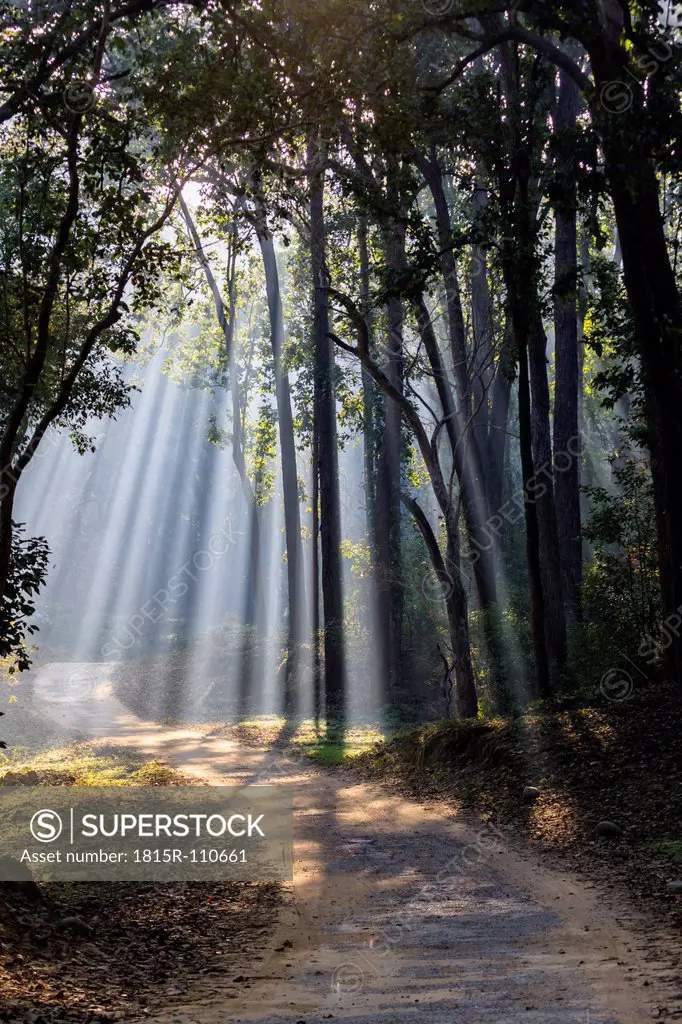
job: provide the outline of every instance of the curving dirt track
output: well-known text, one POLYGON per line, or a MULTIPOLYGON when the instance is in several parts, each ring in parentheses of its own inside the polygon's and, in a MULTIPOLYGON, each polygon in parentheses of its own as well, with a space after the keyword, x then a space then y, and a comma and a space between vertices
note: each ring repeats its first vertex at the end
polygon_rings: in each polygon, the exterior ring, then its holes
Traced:
MULTIPOLYGON (((243 975, 206 982, 206 987, 141 1020, 162 1024, 220 1024, 242 1021, 276 1024, 329 1020, 368 1024, 518 1024, 640 1024, 653 1019, 672 1022, 682 1014, 671 1002, 668 965, 651 958, 649 939, 622 925, 595 890, 568 875, 545 868, 537 858, 512 846, 486 824, 469 822, 433 806, 425 807, 356 780, 350 771, 324 772, 276 751, 243 748, 231 740, 188 729, 173 730, 140 721, 115 700, 102 675, 93 693, 98 705, 93 732, 105 744, 129 745, 213 782, 287 784, 295 789, 295 875, 289 898, 268 949, 245 950, 243 975)), ((74 711, 63 706, 59 666, 48 672, 35 705, 47 715, 74 711)), ((89 692, 75 716, 80 737, 87 733, 89 692)))

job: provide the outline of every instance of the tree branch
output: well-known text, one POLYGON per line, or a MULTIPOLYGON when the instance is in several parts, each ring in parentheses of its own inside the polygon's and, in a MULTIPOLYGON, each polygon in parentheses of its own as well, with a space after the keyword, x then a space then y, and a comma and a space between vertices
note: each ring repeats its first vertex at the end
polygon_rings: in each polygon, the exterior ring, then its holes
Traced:
POLYGON ((327 287, 327 293, 341 303, 358 332, 358 348, 346 343, 333 332, 328 332, 328 337, 339 347, 358 358, 368 373, 386 395, 398 404, 405 418, 411 427, 428 471, 437 500, 444 514, 449 515, 450 503, 447 490, 436 451, 432 447, 425 428, 415 407, 391 382, 384 372, 374 361, 369 352, 369 333, 366 321, 352 299, 332 287, 327 287))
POLYGON ((183 217, 194 246, 198 261, 202 268, 214 301, 217 318, 226 342, 226 357, 229 362, 230 354, 228 347, 228 338, 229 328, 224 300, 220 289, 214 275, 208 258, 205 253, 202 242, 192 217, 183 196, 180 191, 179 201, 183 217))
POLYGON ((415 522, 421 533, 430 556, 433 566, 440 581, 446 584, 450 582, 450 578, 438 542, 430 523, 422 508, 414 498, 401 491, 400 497, 401 501, 414 518, 415 522))
POLYGON ((492 36, 482 38, 481 45, 474 51, 462 58, 448 77, 436 85, 426 87, 426 91, 440 94, 460 77, 469 65, 496 47, 506 42, 513 41, 528 45, 547 58, 572 78, 586 95, 590 95, 594 88, 592 81, 569 56, 547 38, 517 24, 511 24, 492 36))
POLYGON ((102 334, 116 324, 122 317, 121 305, 126 288, 145 245, 149 238, 160 231, 168 219, 175 205, 179 192, 179 185, 171 193, 161 214, 141 235, 121 270, 117 286, 107 312, 91 328, 82 344, 78 354, 62 383, 58 395, 38 423, 28 443, 15 464, 14 471, 17 478, 23 471, 35 452, 47 429, 66 408, 77 377, 102 334))

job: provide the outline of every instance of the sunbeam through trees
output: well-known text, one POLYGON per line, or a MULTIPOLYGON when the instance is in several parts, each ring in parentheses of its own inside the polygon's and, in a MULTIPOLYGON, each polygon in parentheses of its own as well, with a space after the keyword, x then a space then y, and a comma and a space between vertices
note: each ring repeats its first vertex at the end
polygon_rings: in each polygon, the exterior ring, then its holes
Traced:
MULTIPOLYGON (((680 856, 678 769, 660 709, 678 724, 682 642, 682 308, 680 300, 682 5, 666 0, 501 0, 14 0, 0 0, 0 649, 4 696, 2 741, 9 783, 118 786, 128 767, 136 785, 182 786, 224 772, 234 785, 263 784, 284 756, 286 785, 298 786, 296 768, 353 763, 371 776, 451 793, 499 822, 522 812, 531 835, 622 837, 673 861, 680 856), (646 842, 613 780, 621 759, 641 765, 645 790, 662 773, 653 834, 646 842), (598 778, 586 796, 572 758, 601 773, 611 804, 597 806, 598 778), (73 768, 59 776, 53 751, 61 751, 73 768)), ((17 988, 5 1021, 119 1020, 120 985, 98 1016, 84 1016, 89 995, 30 1019, 17 988)), ((388 996, 353 1021, 402 1020, 388 996)), ((260 909, 280 899, 277 875, 261 875, 260 909)), ((356 993, 334 970, 335 999, 356 993)), ((342 827, 335 816, 323 845, 342 827)))

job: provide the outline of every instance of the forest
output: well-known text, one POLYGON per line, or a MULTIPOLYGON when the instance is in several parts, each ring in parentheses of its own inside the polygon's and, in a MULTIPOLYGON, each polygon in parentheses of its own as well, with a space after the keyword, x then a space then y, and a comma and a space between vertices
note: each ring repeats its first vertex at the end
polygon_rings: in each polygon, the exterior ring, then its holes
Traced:
MULTIPOLYGON (((539 813, 553 774, 534 746, 541 721, 543 758, 573 747, 557 774, 576 783, 565 806, 620 843, 639 767, 649 815, 629 827, 655 832, 657 854, 682 863, 677 733, 682 667, 682 109, 682 5, 671 0, 21 0, 0 0, 0 659, 7 786, 27 764, 33 783, 89 785, 81 767, 62 780, 50 750, 134 731, 131 721, 290 752, 302 745, 325 770, 360 752, 359 771, 394 777, 430 762, 458 776, 465 800, 505 818, 499 794, 509 784, 528 814, 539 813), (579 793, 584 764, 599 766, 609 807, 579 793)), ((1 1020, 24 1022, 21 999, 1 1020)), ((58 1014, 25 1020, 87 1021, 58 1014)), ((560 814, 546 829, 568 828, 560 814)))

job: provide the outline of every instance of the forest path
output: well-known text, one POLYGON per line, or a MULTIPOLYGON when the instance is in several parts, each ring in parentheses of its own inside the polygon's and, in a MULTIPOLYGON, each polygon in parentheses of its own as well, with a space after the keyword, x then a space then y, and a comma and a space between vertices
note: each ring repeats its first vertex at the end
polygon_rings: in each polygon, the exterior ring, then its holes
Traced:
POLYGON ((328 1019, 365 1024, 517 1024, 640 1024, 653 1018, 672 1019, 655 1008, 656 974, 664 969, 646 961, 647 939, 624 928, 583 881, 547 868, 533 855, 511 849, 493 828, 393 795, 358 780, 347 770, 324 771, 278 750, 246 748, 229 739, 191 729, 170 729, 138 719, 104 695, 95 717, 97 738, 107 745, 132 747, 148 756, 166 759, 183 771, 219 784, 284 784, 294 786, 294 881, 275 931, 263 949, 244 951, 243 975, 207 979, 204 987, 165 1010, 139 1019, 160 1024, 225 1024, 238 1021, 266 1024, 310 1024, 328 1019), (105 729, 105 704, 111 716, 105 729))

